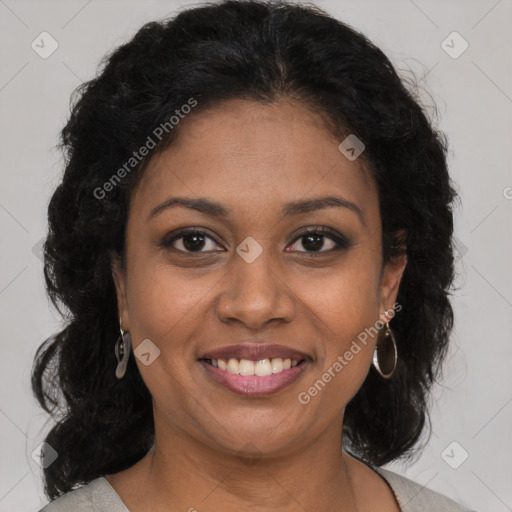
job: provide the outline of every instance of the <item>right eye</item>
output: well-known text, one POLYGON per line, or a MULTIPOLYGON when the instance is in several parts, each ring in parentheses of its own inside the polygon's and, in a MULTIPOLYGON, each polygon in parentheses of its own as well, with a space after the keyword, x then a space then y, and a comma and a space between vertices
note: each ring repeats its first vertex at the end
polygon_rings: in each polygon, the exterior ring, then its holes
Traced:
POLYGON ((215 252, 221 252, 219 251, 215 251, 213 245, 219 245, 207 232, 200 229, 191 228, 187 228, 165 237, 159 245, 164 248, 171 248, 181 252, 188 253, 215 252), (208 240, 212 242, 212 248, 205 250, 203 250, 205 246, 208 246, 208 240))

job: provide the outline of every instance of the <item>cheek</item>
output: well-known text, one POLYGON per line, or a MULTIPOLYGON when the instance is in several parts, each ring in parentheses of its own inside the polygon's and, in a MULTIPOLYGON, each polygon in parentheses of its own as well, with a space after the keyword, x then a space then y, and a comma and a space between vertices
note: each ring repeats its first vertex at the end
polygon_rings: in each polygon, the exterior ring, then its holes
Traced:
POLYGON ((167 265, 149 259, 143 264, 133 265, 128 286, 128 294, 132 332, 137 343, 147 338, 151 340, 161 349, 162 355, 179 353, 181 358, 188 356, 187 349, 192 350, 191 344, 187 343, 194 333, 206 319, 200 312, 204 301, 208 301, 208 291, 214 288, 214 280, 205 276, 201 279, 187 280, 179 269, 172 269, 167 265))
POLYGON ((379 273, 375 265, 366 265, 360 260, 361 264, 353 265, 338 273, 334 273, 320 282, 311 296, 322 319, 331 328, 334 335, 338 336, 341 342, 355 336, 367 327, 374 324, 378 318, 379 310, 378 290, 379 284, 379 273))
POLYGON ((318 344, 318 373, 316 377, 329 382, 327 392, 322 394, 326 400, 328 396, 337 403, 346 403, 357 391, 366 377, 372 359, 377 330, 375 326, 379 313, 378 289, 380 272, 376 264, 361 258, 356 264, 347 267, 346 271, 333 274, 327 279, 318 282, 314 292, 310 296, 309 306, 313 308, 317 321, 317 331, 322 340, 318 344))
POLYGON ((164 410, 172 409, 174 416, 173 421, 178 421, 178 412, 187 409, 186 402, 194 385, 191 369, 195 363, 194 340, 201 337, 201 330, 206 320, 203 303, 208 300, 208 290, 214 289, 214 283, 207 278, 195 280, 194 282, 187 281, 178 271, 160 263, 150 262, 133 268, 128 288, 132 344, 133 350, 148 338, 159 350, 158 356, 148 365, 144 364, 141 359, 135 358, 139 371, 157 406, 164 410), (176 408, 178 402, 181 406, 176 408))

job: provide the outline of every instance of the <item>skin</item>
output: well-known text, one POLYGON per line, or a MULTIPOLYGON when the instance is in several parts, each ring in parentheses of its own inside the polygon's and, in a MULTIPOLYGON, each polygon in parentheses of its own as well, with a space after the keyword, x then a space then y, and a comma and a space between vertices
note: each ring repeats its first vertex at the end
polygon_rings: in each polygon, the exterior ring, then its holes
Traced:
POLYGON ((400 509, 386 481, 342 450, 343 409, 361 386, 370 368, 377 337, 373 338, 306 406, 297 401, 298 393, 305 391, 347 350, 360 333, 393 309, 406 259, 383 265, 379 206, 376 186, 360 160, 350 161, 337 149, 341 141, 328 131, 320 114, 283 98, 269 105, 234 99, 181 120, 179 136, 165 151, 154 155, 131 198, 126 235, 126 266, 112 262, 123 329, 130 331, 133 349, 148 338, 160 349, 160 356, 147 366, 135 360, 153 399, 156 443, 149 453, 130 469, 108 476, 108 480, 131 511, 280 511, 327 510, 392 512, 400 509), (212 380, 197 361, 202 353, 249 338, 295 347, 311 356, 314 361, 296 383, 268 397, 250 397, 236 394, 212 380), (331 207, 284 218, 280 213, 283 203, 333 195, 340 196, 360 207, 362 218, 349 208, 331 207), (168 208, 148 220, 152 208, 177 195, 216 201, 233 212, 224 219, 181 207, 168 208), (297 234, 302 227, 328 226, 351 240, 350 247, 333 252, 336 243, 326 235, 316 250, 297 234), (165 249, 158 244, 172 232, 188 227, 201 228, 213 237, 193 252, 187 252, 183 237, 165 249), (235 250, 250 235, 264 250, 256 260, 248 264, 235 250))

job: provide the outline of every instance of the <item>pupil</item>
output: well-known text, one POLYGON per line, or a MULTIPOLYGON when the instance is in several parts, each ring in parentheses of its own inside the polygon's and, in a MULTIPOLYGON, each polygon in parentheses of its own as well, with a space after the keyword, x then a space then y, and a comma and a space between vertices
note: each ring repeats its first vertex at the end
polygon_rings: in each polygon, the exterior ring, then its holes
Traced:
POLYGON ((323 245, 323 235, 313 234, 311 235, 307 235, 303 238, 303 243, 304 247, 308 250, 313 250, 321 249, 323 245), (316 238, 316 242, 311 240, 315 240, 316 238), (306 241, 305 243, 304 241, 305 239, 306 241))
POLYGON ((204 240, 204 235, 197 233, 186 235, 183 239, 183 244, 187 250, 193 251, 203 249, 205 241, 204 240))

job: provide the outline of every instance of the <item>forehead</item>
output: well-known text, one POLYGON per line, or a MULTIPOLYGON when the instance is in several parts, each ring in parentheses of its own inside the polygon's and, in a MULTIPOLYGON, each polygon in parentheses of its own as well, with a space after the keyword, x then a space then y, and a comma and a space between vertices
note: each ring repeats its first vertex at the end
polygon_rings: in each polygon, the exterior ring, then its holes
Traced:
POLYGON ((363 209, 374 208, 378 201, 374 182, 361 160, 350 161, 337 149, 341 141, 329 131, 322 116, 311 109, 290 101, 282 101, 266 104, 243 100, 229 100, 217 106, 192 114, 181 122, 176 139, 163 151, 153 156, 133 194, 131 208, 134 214, 147 215, 156 205, 172 196, 203 197, 213 198, 239 214, 257 209, 278 207, 291 200, 339 194, 349 200, 360 204, 363 209))

